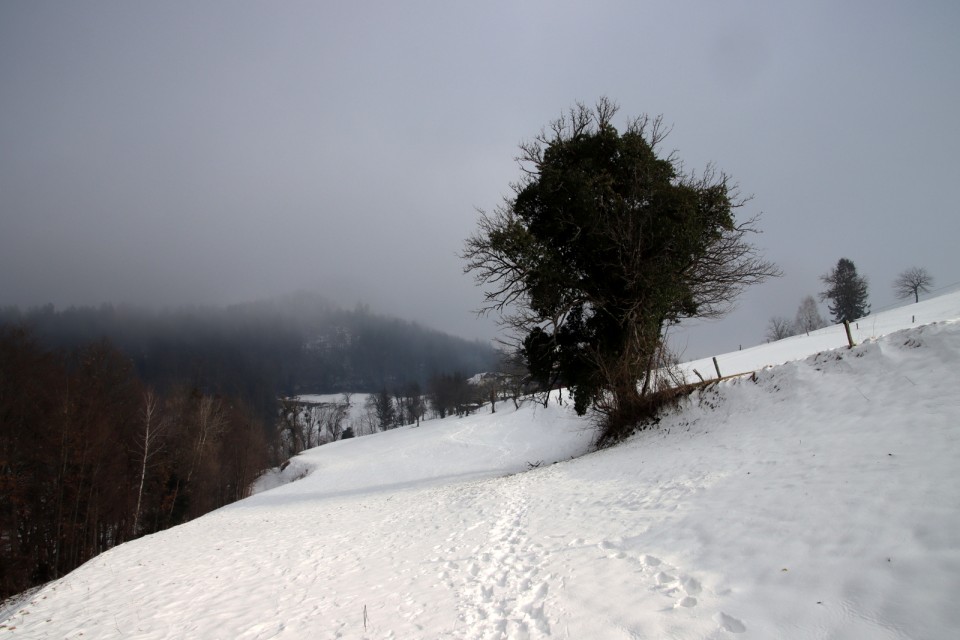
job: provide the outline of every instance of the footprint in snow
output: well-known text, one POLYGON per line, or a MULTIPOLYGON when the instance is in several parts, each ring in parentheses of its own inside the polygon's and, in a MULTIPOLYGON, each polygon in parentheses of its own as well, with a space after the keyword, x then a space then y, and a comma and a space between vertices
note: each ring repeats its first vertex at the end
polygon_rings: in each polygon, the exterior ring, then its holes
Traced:
POLYGON ((690 595, 698 595, 702 590, 702 585, 697 579, 688 576, 683 578, 681 581, 682 586, 685 592, 690 595))
POLYGON ((676 577, 662 571, 661 571, 656 574, 655 579, 659 585, 665 585, 674 582, 676 579, 676 577))
POLYGON ((640 559, 646 566, 653 567, 659 566, 661 563, 660 559, 650 555, 645 555, 640 559))
POLYGON ((743 633, 746 631, 746 627, 742 621, 723 612, 720 612, 714 617, 722 629, 732 633, 743 633))
POLYGON ((666 564, 657 557, 649 555, 642 555, 639 559, 640 563, 646 568, 657 572, 652 575, 655 584, 654 589, 669 597, 677 597, 672 608, 692 608, 699 604, 698 595, 702 592, 703 588, 699 580, 676 570, 676 568, 666 564))

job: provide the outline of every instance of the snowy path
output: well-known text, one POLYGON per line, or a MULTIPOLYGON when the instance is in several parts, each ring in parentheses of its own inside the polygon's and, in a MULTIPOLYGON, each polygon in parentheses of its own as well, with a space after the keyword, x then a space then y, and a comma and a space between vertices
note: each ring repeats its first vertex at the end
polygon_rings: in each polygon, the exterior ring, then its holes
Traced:
POLYGON ((454 546, 450 551, 468 550, 467 560, 448 565, 457 574, 449 584, 458 592, 460 617, 469 631, 464 637, 481 640, 506 637, 517 638, 539 638, 549 636, 550 628, 543 610, 543 601, 548 591, 547 576, 539 576, 545 557, 543 547, 530 539, 526 530, 527 494, 523 476, 514 476, 489 485, 485 501, 489 506, 477 513, 484 523, 485 534, 474 544, 460 540, 461 546, 454 546))

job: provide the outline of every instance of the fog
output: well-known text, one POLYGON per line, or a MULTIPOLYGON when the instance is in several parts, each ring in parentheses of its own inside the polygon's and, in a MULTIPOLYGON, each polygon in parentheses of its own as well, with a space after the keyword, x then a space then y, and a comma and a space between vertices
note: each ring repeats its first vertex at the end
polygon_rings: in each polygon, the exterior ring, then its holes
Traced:
POLYGON ((900 271, 916 264, 933 273, 937 288, 960 284, 960 220, 952 188, 960 171, 960 71, 960 7, 956 3, 572 2, 157 3, 24 1, 0 3, 0 305, 226 304, 310 290, 349 306, 359 303, 461 336, 492 338, 496 324, 473 313, 483 299, 457 255, 476 222, 476 208, 494 208, 519 176, 516 146, 575 103, 607 96, 621 105, 621 117, 661 113, 674 130, 666 142, 692 171, 713 162, 754 198, 738 215, 764 214, 757 244, 786 274, 749 292, 728 319, 694 326, 678 335, 686 356, 695 357, 761 342, 770 315, 792 316, 803 296, 822 290, 818 277, 847 256, 868 279, 874 310, 896 303, 890 284, 900 271))

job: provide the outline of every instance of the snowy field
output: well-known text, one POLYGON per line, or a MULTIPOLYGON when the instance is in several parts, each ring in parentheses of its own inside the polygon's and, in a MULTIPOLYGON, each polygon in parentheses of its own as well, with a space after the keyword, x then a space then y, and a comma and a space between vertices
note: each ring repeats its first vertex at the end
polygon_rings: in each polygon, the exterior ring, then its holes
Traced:
POLYGON ((828 330, 720 357, 721 368, 777 366, 715 385, 621 446, 592 453, 590 422, 575 416, 569 406, 500 403, 496 413, 449 419, 323 446, 296 459, 303 479, 254 496, 182 526, 114 548, 19 604, 0 627, 0 638, 271 638, 470 639, 505 638, 654 639, 755 638, 875 640, 956 638, 960 625, 960 398, 956 382, 960 360, 960 295, 954 294, 861 320, 857 347, 848 351, 828 330))
MULTIPOLYGON (((780 340, 774 345, 765 344, 717 356, 718 365, 723 376, 729 376, 758 370, 765 367, 803 358, 815 353, 847 346, 848 340, 843 325, 833 325, 822 329, 780 340)), ((851 324, 851 334, 856 344, 883 336, 895 331, 943 320, 960 318, 960 291, 868 316, 851 324)), ((699 380, 693 372, 694 368, 707 380, 718 377, 711 357, 682 364, 688 380, 692 382, 699 380)))

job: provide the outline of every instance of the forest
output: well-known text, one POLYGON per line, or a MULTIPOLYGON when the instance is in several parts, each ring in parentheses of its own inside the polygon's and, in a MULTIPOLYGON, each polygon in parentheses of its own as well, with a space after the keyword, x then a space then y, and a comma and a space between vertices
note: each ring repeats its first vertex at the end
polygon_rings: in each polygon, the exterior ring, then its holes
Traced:
POLYGON ((0 598, 60 576, 116 544, 178 524, 244 497, 256 476, 272 463, 270 428, 242 398, 208 394, 188 385, 172 386, 162 395, 143 382, 127 357, 104 340, 70 350, 46 350, 24 329, 5 328, 0 333, 0 598))
POLYGON ((0 599, 56 578, 116 544, 179 524, 246 496, 253 481, 263 470, 281 463, 287 454, 278 418, 281 399, 294 394, 376 390, 423 384, 456 371, 465 377, 495 367, 498 353, 489 345, 466 341, 411 323, 371 313, 366 307, 344 311, 316 297, 299 297, 220 309, 204 308, 160 312, 109 306, 56 310, 49 306, 25 311, 0 310, 0 599))
POLYGON ((307 393, 371 392, 415 382, 423 386, 435 375, 458 371, 468 375, 494 368, 500 355, 489 343, 466 340, 393 317, 375 314, 362 304, 351 310, 342 309, 318 295, 305 293, 225 307, 195 307, 161 311, 108 305, 57 310, 51 305, 24 310, 13 308, 0 309, 0 326, 26 326, 41 346, 53 349, 72 349, 105 339, 130 358, 139 377, 160 391, 185 384, 206 392, 240 396, 266 419, 276 414, 276 397, 307 393))

